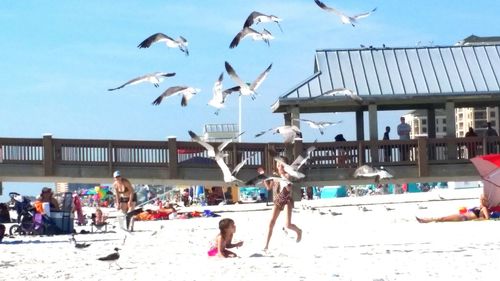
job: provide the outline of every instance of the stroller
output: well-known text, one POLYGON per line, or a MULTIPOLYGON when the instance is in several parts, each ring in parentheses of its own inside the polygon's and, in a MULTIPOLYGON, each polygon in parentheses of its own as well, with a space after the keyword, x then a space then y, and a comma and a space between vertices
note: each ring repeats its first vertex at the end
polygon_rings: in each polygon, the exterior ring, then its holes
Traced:
POLYGON ((12 236, 19 235, 33 235, 56 234, 58 230, 53 221, 49 217, 36 212, 35 208, 30 202, 30 201, 19 194, 14 192, 9 194, 11 198, 15 201, 14 208, 16 211, 18 216, 17 220, 17 224, 12 225, 9 230, 9 234, 12 236))

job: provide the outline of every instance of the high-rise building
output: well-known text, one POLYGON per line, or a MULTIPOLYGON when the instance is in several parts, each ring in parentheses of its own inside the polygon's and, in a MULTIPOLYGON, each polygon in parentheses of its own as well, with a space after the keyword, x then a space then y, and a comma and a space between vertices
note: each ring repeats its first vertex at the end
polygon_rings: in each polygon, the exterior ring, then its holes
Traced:
MULTIPOLYGON (((414 138, 428 135, 428 129, 427 110, 414 110, 404 115, 405 119, 405 122, 411 126, 410 138, 414 138)), ((436 133, 436 138, 443 138, 446 134, 446 130, 447 126, 445 117, 444 110, 436 110, 435 114, 435 118, 436 124, 435 123, 436 133)))

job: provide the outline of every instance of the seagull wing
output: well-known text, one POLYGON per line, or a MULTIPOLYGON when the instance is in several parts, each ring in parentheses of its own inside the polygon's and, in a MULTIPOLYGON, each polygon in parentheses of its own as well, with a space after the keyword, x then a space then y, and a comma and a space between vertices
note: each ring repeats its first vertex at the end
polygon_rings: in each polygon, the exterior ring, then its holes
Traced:
POLYGON ((168 36, 162 33, 156 33, 147 38, 138 45, 138 48, 148 48, 153 44, 157 42, 162 40, 175 41, 175 40, 168 36))
POLYGON ((241 88, 239 87, 241 86, 234 86, 236 87, 229 88, 223 91, 222 94, 223 98, 223 102, 225 102, 226 97, 231 94, 235 92, 239 92, 241 88))
POLYGON ((147 79, 152 75, 142 75, 144 76, 137 77, 128 81, 125 83, 115 88, 108 89, 108 91, 112 91, 120 89, 128 85, 132 85, 147 81, 147 79))
POLYGON ((376 174, 377 170, 367 165, 362 165, 356 169, 354 173, 354 177, 358 177, 362 176, 367 177, 373 176, 376 174))
POLYGON ((265 16, 265 15, 259 12, 255 11, 253 11, 247 18, 243 26, 243 28, 252 26, 255 22, 255 19, 260 16, 265 16))
POLYGON ((239 42, 243 39, 254 30, 247 27, 245 27, 239 32, 238 33, 233 39, 230 44, 230 48, 232 49, 238 46, 239 42))
POLYGON ((240 170, 246 163, 249 159, 253 158, 253 156, 257 153, 252 153, 250 156, 245 158, 239 163, 235 166, 232 172, 232 175, 236 175, 240 170))
POLYGON ((224 182, 231 182, 233 177, 229 168, 222 157, 221 158, 220 156, 215 158, 216 162, 219 166, 223 173, 224 182))
POLYGON ((322 2, 318 0, 314 0, 317 5, 321 8, 326 11, 331 12, 339 16, 346 16, 343 13, 331 7, 329 7, 322 2))
POLYGON ((275 128, 273 128, 263 131, 261 131, 261 132, 255 135, 255 137, 259 137, 266 133, 270 131, 275 130, 275 128))
POLYGON ((299 170, 308 160, 311 156, 314 150, 315 152, 316 148, 315 146, 312 146, 307 149, 305 157, 301 155, 298 156, 291 165, 293 167, 297 170, 299 170))
POLYGON ((377 8, 374 8, 374 9, 368 12, 363 13, 352 16, 352 18, 357 19, 355 20, 362 18, 369 16, 369 15, 377 10, 377 8))
POLYGON ((194 141, 198 143, 204 147, 207 151, 209 157, 214 157, 215 155, 215 151, 213 146, 206 142, 201 139, 197 134, 192 131, 188 131, 188 132, 192 139, 192 141, 194 141))
POLYGON ((181 106, 185 107, 190 99, 197 93, 195 89, 191 88, 188 88, 182 91, 182 93, 181 106))
POLYGON ((254 92, 260 86, 267 76, 272 66, 272 62, 266 69, 266 70, 261 73, 254 82, 250 85, 250 90, 251 88, 254 92))
POLYGON ((182 91, 188 88, 184 86, 174 86, 169 88, 161 94, 158 98, 154 100, 152 104, 155 105, 159 105, 162 101, 162 99, 173 95, 178 94, 182 91))
POLYGON ((219 103, 223 103, 224 102, 224 98, 222 90, 223 86, 222 84, 223 78, 223 73, 221 73, 217 81, 215 82, 212 90, 213 94, 213 100, 219 103))
POLYGON ((245 82, 242 81, 230 64, 226 61, 225 64, 225 68, 227 72, 231 78, 240 88, 247 87, 248 87, 245 82))

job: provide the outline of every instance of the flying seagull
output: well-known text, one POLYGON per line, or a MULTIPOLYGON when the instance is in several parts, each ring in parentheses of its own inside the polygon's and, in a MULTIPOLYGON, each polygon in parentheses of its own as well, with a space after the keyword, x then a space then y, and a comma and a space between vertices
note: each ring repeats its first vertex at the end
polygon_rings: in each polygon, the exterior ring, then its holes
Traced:
POLYGON ((297 118, 293 120, 305 122, 312 128, 317 129, 319 130, 321 135, 325 134, 324 133, 323 129, 324 129, 329 126, 338 124, 342 122, 342 121, 335 122, 321 121, 316 121, 305 119, 297 119, 297 118))
POLYGON ((221 73, 218 79, 214 84, 213 89, 212 88, 213 95, 211 99, 209 100, 208 105, 215 107, 217 110, 215 113, 217 116, 220 109, 224 107, 224 97, 222 89, 223 87, 222 83, 223 79, 223 73, 221 73))
POLYGON ((271 70, 272 64, 269 65, 266 70, 259 75, 250 85, 242 81, 230 64, 226 61, 225 64, 225 68, 228 74, 239 87, 240 94, 244 96, 251 96, 253 100, 254 99, 255 99, 256 92, 255 92, 257 89, 265 79, 267 76, 270 70, 271 70))
POLYGON ((264 28, 262 32, 259 32, 249 27, 244 27, 233 39, 230 44, 230 48, 232 49, 238 46, 239 42, 245 38, 250 37, 254 40, 261 40, 265 42, 269 47, 270 45, 269 40, 275 39, 269 31, 265 29, 264 28))
POLYGON ((201 89, 185 86, 174 86, 169 88, 161 94, 158 98, 154 100, 152 104, 154 105, 158 105, 162 102, 163 98, 169 97, 175 95, 182 95, 181 106, 187 106, 188 101, 195 95, 202 90, 199 90, 201 89))
POLYGON ((172 38, 162 33, 156 33, 147 38, 138 45, 138 48, 148 48, 153 44, 159 42, 165 42, 166 45, 171 48, 178 48, 187 55, 188 57, 189 53, 187 46, 188 46, 188 42, 184 37, 180 36, 179 35, 179 39, 175 40, 172 38))
POLYGON ((152 83, 155 87, 159 87, 159 83, 163 81, 165 77, 171 77, 175 75, 176 73, 157 72, 153 72, 155 73, 148 74, 138 77, 135 78, 125 83, 118 87, 114 88, 108 89, 108 91, 112 91, 120 89, 128 85, 133 85, 138 84, 143 82, 147 82, 152 83))
POLYGON ((253 157, 255 153, 252 154, 252 155, 244 159, 234 167, 235 168, 231 171, 225 162, 224 159, 223 155, 219 154, 215 155, 215 160, 219 166, 223 173, 223 178, 225 183, 240 183, 244 184, 245 182, 237 178, 236 179, 236 175, 239 171, 246 163, 249 159, 253 157))
POLYGON ((356 169, 354 173, 354 177, 375 177, 375 182, 378 183, 380 179, 388 178, 392 178, 393 176, 384 169, 383 168, 379 169, 366 165, 362 165, 356 169))
POLYGON ((71 239, 70 237, 70 242, 73 242, 75 247, 76 248, 81 249, 89 247, 92 244, 86 243, 77 243, 76 239, 74 238, 74 234, 71 239))
POLYGON ((319 96, 315 97, 312 99, 324 96, 346 96, 350 98, 356 102, 360 104, 362 103, 363 99, 354 91, 350 89, 344 88, 336 88, 326 92, 319 96))
POLYGON ((296 141, 294 140, 302 139, 302 134, 299 128, 295 125, 291 126, 286 125, 284 126, 280 126, 275 128, 271 128, 267 130, 261 132, 255 135, 255 137, 259 137, 266 133, 270 131, 273 131, 275 135, 276 133, 281 134, 284 138, 284 142, 287 143, 293 143, 296 141))
POLYGON ((117 262, 120 257, 120 255, 118 251, 121 250, 118 248, 114 248, 114 250, 115 252, 104 257, 97 258, 99 259, 97 260, 108 262, 109 264, 109 269, 113 263, 117 265, 121 270, 123 268, 119 266, 117 262))
POLYGON ((266 15, 262 13, 255 11, 253 11, 247 18, 244 24, 243 28, 252 26, 254 24, 271 22, 275 22, 278 26, 281 31, 282 33, 283 31, 279 23, 282 19, 278 18, 277 16, 271 15, 266 15))
POLYGON ((291 164, 287 164, 285 160, 281 157, 278 156, 274 157, 274 160, 282 165, 283 165, 285 171, 291 176, 298 179, 304 178, 306 176, 302 173, 298 171, 307 161, 310 157, 312 153, 317 148, 314 146, 310 146, 306 151, 305 155, 299 155, 291 164))
POLYGON ((225 147, 235 139, 240 136, 243 132, 234 138, 233 139, 229 139, 221 143, 216 149, 210 144, 202 140, 197 134, 192 131, 188 131, 189 134, 192 139, 192 141, 194 141, 198 143, 206 149, 209 157, 214 158, 218 156, 218 155, 222 155, 222 153, 225 147))
POLYGON ((351 16, 349 16, 338 10, 327 6, 325 4, 318 0, 314 0, 317 5, 324 10, 333 13, 338 16, 339 16, 342 23, 345 24, 350 24, 354 27, 357 22, 357 20, 368 16, 377 10, 377 7, 372 10, 368 12, 363 13, 351 16))

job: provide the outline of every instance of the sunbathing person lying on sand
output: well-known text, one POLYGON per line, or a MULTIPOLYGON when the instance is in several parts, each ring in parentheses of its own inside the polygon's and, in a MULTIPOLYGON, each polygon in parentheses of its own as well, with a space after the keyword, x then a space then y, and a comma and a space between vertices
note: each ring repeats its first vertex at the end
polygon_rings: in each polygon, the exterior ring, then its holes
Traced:
POLYGON ((434 218, 422 218, 416 217, 417 221, 421 223, 438 222, 452 222, 456 221, 479 220, 488 220, 490 217, 488 206, 488 201, 484 195, 485 194, 481 194, 480 199, 480 206, 469 209, 461 210, 458 214, 454 214, 442 217, 434 218))
POLYGON ((232 243, 233 234, 236 232, 236 228, 235 224, 233 220, 228 218, 220 220, 219 225, 220 232, 217 236, 215 240, 215 245, 212 245, 211 249, 207 252, 209 256, 217 256, 226 258, 231 257, 238 257, 234 252, 227 250, 228 248, 239 247, 243 245, 243 241, 233 244, 232 243))

